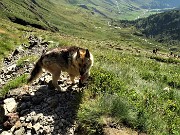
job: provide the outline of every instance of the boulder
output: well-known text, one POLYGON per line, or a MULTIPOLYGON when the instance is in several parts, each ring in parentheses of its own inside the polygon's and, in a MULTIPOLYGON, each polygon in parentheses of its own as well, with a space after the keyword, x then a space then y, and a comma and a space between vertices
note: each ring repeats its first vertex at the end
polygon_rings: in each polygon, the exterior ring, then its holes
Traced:
POLYGON ((14 98, 8 98, 4 100, 4 108, 10 113, 14 112, 17 108, 17 103, 14 98))

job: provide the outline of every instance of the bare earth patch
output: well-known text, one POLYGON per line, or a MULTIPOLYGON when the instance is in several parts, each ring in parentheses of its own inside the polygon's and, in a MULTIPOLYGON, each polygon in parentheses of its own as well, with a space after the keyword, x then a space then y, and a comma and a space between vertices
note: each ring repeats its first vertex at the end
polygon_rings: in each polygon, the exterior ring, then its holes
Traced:
POLYGON ((4 30, 0 29, 0 33, 6 33, 4 30))

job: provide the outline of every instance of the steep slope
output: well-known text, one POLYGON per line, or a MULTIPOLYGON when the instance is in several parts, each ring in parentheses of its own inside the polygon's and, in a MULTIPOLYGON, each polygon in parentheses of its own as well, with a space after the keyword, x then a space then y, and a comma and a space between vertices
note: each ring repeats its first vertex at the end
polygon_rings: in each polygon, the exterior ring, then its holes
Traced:
MULTIPOLYGON (((138 131, 136 134, 143 132, 150 134, 155 134, 160 135, 172 133, 178 134, 180 130, 179 126, 180 122, 179 112, 180 108, 180 80, 179 76, 180 72, 179 67, 180 60, 172 57, 168 57, 167 53, 161 52, 154 56, 149 49, 143 49, 140 45, 148 46, 151 40, 145 41, 133 36, 125 29, 117 30, 113 29, 105 41, 101 39, 96 40, 86 39, 57 33, 48 31, 31 28, 11 23, 0 21, 0 27, 3 27, 4 31, 8 29, 8 33, 19 33, 17 37, 26 38, 33 34, 43 38, 47 41, 51 40, 51 44, 48 45, 48 48, 65 45, 76 45, 90 49, 94 55, 95 61, 94 66, 91 71, 91 78, 88 86, 81 91, 78 87, 69 87, 69 90, 62 92, 48 88, 48 78, 45 79, 46 76, 41 76, 44 77, 36 80, 40 83, 34 82, 34 85, 27 88, 26 86, 21 87, 26 80, 27 75, 23 75, 29 72, 34 60, 39 57, 40 53, 42 52, 41 48, 47 47, 44 43, 35 45, 30 50, 28 46, 30 42, 20 42, 21 46, 26 44, 21 51, 13 57, 7 57, 13 59, 5 59, 4 63, 6 68, 1 72, 1 80, 11 80, 4 84, 0 90, 0 94, 11 93, 5 97, 17 99, 18 107, 16 115, 19 115, 21 119, 17 128, 12 127, 10 130, 6 129, 2 129, 2 125, 0 122, 0 130, 6 132, 20 131, 24 130, 24 134, 28 133, 35 134, 46 134, 46 132, 50 134, 69 134, 69 132, 86 135, 93 134, 99 135, 104 133, 103 128, 114 130, 119 130, 123 129, 122 127, 127 126, 138 131), (33 117, 41 114, 40 120, 33 117), (116 39, 113 34, 117 31, 116 39)), ((66 90, 66 83, 63 78, 60 85, 66 90)), ((0 106, 4 103, 4 99, 0 98, 0 106)), ((102 31, 98 34, 102 35, 109 31, 102 31)), ((9 44, 9 43, 0 45, 1 47, 9 44)), ((1 38, 4 39, 2 30, 1 38)), ((7 40, 13 40, 12 37, 7 40)))
MULTIPOLYGON (((134 31, 133 27, 123 28, 121 27, 107 26, 107 17, 103 16, 97 6, 96 12, 86 4, 68 3, 71 1, 50 0, 49 4, 45 1, 26 1, 4 0, 0 2, 4 10, 1 9, 1 17, 12 20, 18 18, 22 19, 20 25, 11 22, 0 18, 0 60, 2 58, 5 65, 0 72, 0 83, 4 85, 0 89, 1 96, 12 97, 6 93, 12 92, 14 99, 18 100, 17 111, 16 115, 19 115, 21 119, 17 124, 18 127, 14 126, 8 131, 4 130, 0 121, 0 131, 19 133, 23 131, 29 134, 70 134, 69 131, 73 134, 97 134, 95 135, 105 134, 103 130, 105 128, 119 130, 124 126, 133 128, 131 130, 137 130, 138 134, 144 132, 150 135, 153 134, 157 135, 174 134, 180 133, 180 72, 179 67, 180 59, 169 56, 169 51, 163 52, 166 45, 155 42, 150 39, 143 38, 132 34, 134 31), (94 56, 95 62, 91 72, 91 77, 89 81, 88 87, 84 87, 82 91, 77 87, 69 87, 67 91, 63 92, 57 91, 49 88, 50 84, 48 78, 41 77, 31 86, 24 86, 28 74, 33 63, 41 54, 44 49, 48 49, 59 46, 68 46, 74 45, 88 48, 94 56), (152 48, 157 46, 161 49, 156 55, 152 53, 152 48), (33 24, 39 24, 44 27, 40 28, 49 30, 36 29, 33 24), (32 37, 30 43, 27 39, 33 36, 37 43, 35 46, 32 37), (51 27, 58 28, 58 32, 52 32, 51 27), (32 9, 26 9, 28 4, 32 4, 32 9), (37 115, 41 115, 39 119, 32 117, 37 115), (21 51, 17 55, 17 50, 20 46, 21 51), (11 55, 4 57, 8 51, 11 55), (28 24, 21 23, 26 20, 28 24), (34 27, 22 26, 24 25, 30 25, 34 27), (65 33, 71 34, 71 36, 64 34, 65 33)), ((67 78, 67 76, 60 81, 62 87, 66 90, 66 82, 62 80, 67 78)), ((4 98, 0 98, 0 106, 4 105, 4 98)), ((105 2, 110 3, 110 1, 105 2)))
POLYGON ((148 18, 139 19, 134 21, 128 22, 129 21, 121 21, 126 25, 129 23, 129 24, 133 25, 149 38, 153 38, 158 41, 161 42, 172 44, 178 44, 180 41, 180 10, 173 10, 175 11, 171 11, 158 14, 149 16, 148 18))
POLYGON ((40 0, 24 0, 26 1, 20 0, 19 1, 13 0, 0 0, 0 17, 2 17, 23 25, 28 25, 42 29, 48 29, 52 31, 58 31, 60 30, 64 31, 68 27, 73 30, 77 29, 76 32, 81 31, 85 28, 92 28, 94 23, 94 22, 99 23, 101 17, 101 20, 112 18, 115 19, 136 19, 136 18, 148 16, 150 14, 158 12, 156 11, 148 11, 152 8, 156 8, 173 7, 173 2, 177 7, 180 3, 176 0, 172 0, 170 5, 168 0, 162 3, 167 6, 161 6, 162 2, 155 0, 141 1, 143 0, 127 0, 129 1, 121 0, 105 0, 101 1, 97 0, 60 0, 62 1, 56 0, 50 0, 46 1, 40 0))
POLYGON ((24 25, 28 25, 42 29, 48 29, 53 30, 57 29, 51 24, 50 24, 46 18, 48 18, 49 14, 53 13, 51 11, 51 10, 53 7, 53 3, 51 3, 47 1, 46 2, 40 1, 34 1, 28 0, 24 1, 22 0, 18 1, 12 0, 13 1, 6 0, 2 0, 0 3, 1 8, 0 9, 0 13, 1 17, 8 19, 9 19, 13 22, 24 25))
POLYGON ((3 18, 10 20, 13 22, 24 25, 28 25, 34 27, 42 29, 45 29, 53 31, 60 31, 62 32, 71 34, 81 32, 85 29, 90 29, 87 31, 91 31, 91 29, 95 27, 93 26, 100 23, 99 17, 97 22, 97 18, 96 17, 92 15, 90 11, 86 11, 83 9, 79 7, 68 4, 64 1, 50 0, 51 1, 35 0, 28 0, 24 1, 22 0, 18 1, 14 0, 2 0, 0 3, 0 17, 3 18))
POLYGON ((75 5, 80 5, 84 8, 90 10, 91 10, 96 13, 98 13, 106 17, 117 19, 135 19, 139 16, 140 17, 145 17, 158 11, 154 10, 151 11, 151 9, 159 9, 158 12, 163 9, 166 8, 172 8, 180 6, 180 1, 176 0, 163 0, 165 1, 157 0, 145 0, 147 1, 141 0, 101 0, 103 1, 95 0, 72 0, 66 0, 67 3, 75 5), (83 5, 85 6, 82 6, 83 5))

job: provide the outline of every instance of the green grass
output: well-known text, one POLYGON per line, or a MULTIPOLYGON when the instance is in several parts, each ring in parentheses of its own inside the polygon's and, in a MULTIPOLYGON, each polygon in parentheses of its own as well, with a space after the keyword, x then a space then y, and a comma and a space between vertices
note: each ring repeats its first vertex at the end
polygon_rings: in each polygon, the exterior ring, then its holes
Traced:
POLYGON ((1 34, 0 39, 1 48, 0 52, 0 56, 1 58, 5 55, 7 55, 6 51, 7 52, 11 50, 13 49, 11 48, 14 48, 13 44, 15 43, 10 39, 12 38, 8 37, 9 36, 5 34, 1 34))
MULTIPOLYGON (((58 32, 52 32, 39 30, 34 28, 21 26, 1 19, 0 24, 0 28, 6 32, 4 33, 0 33, 0 58, 1 60, 10 53, 12 52, 15 47, 23 43, 27 43, 27 37, 30 34, 34 34, 42 37, 47 40, 52 40, 55 42, 48 47, 53 48, 58 46, 71 45, 75 45, 88 48, 94 56, 95 62, 91 72, 92 79, 89 83, 88 87, 84 90, 83 101, 77 115, 77 120, 81 127, 85 130, 87 134, 101 134, 103 126, 106 124, 104 119, 111 118, 113 122, 130 127, 135 130, 141 131, 151 135, 178 134, 180 133, 180 91, 180 76, 179 59, 170 58, 166 58, 160 55, 154 56, 150 53, 155 45, 159 45, 162 51, 168 52, 165 44, 162 44, 149 40, 153 44, 150 44, 137 36, 131 35, 134 31, 132 28, 124 29, 116 29, 107 27, 107 20, 99 20, 95 16, 88 20, 89 12, 81 12, 81 9, 77 10, 77 7, 66 6, 64 1, 58 6, 52 7, 45 2, 39 1, 39 4, 46 5, 47 9, 55 8, 54 9, 52 14, 43 9, 36 7, 41 13, 45 13, 44 18, 48 20, 54 26, 58 27, 60 31, 58 32), (132 52, 133 47, 142 50, 139 54, 132 52), (113 48, 121 47, 124 50, 120 51, 113 48), (95 27, 102 27, 97 30, 95 27), (22 37, 26 32, 27 36, 22 37), (60 8, 62 12, 57 12, 60 8)), ((9 82, 0 89, 0 96, 4 96, 9 90, 22 86, 26 82, 27 76, 23 75, 9 82)), ((32 23, 37 19, 33 13, 29 13, 26 8, 23 8, 23 13, 34 20, 27 20, 32 23)), ((17 66, 22 66, 27 57, 22 57, 17 62, 17 66)), ((30 57, 30 62, 35 61, 36 56, 30 57)), ((20 16, 19 10, 16 15, 25 19, 24 16, 20 16)), ((17 6, 19 1, 10 1, 15 2, 14 7, 17 6)), ((43 26, 48 25, 43 22, 43 26)))
POLYGON ((12 53, 15 48, 23 43, 27 43, 27 37, 22 36, 24 35, 26 31, 31 30, 26 27, 12 23, 6 20, 2 19, 0 19, 0 61, 1 59, 1 62, 4 57, 8 57, 9 54, 12 53))
POLYGON ((38 57, 33 55, 31 56, 27 56, 21 57, 21 58, 17 60, 16 65, 17 63, 17 67, 21 67, 22 68, 26 62, 26 61, 30 61, 28 62, 32 63, 36 61, 38 57))
MULTIPOLYGON (((179 91, 180 87, 180 72, 179 68, 178 59, 168 58, 173 60, 168 60, 160 55, 154 56, 150 53, 151 49, 146 43, 143 43, 143 47, 140 45, 143 41, 134 36, 128 35, 129 30, 122 29, 124 30, 115 31, 107 38, 112 31, 102 34, 99 32, 93 34, 100 36, 98 41, 95 36, 88 39, 75 37, 74 36, 60 35, 57 33, 53 33, 46 31, 34 30, 32 33, 54 41, 55 42, 48 47, 51 48, 66 45, 76 45, 89 48, 92 53, 93 53, 95 60, 94 66, 91 73, 92 79, 84 92, 83 101, 78 112, 77 120, 81 127, 86 130, 87 134, 98 134, 102 133, 102 128, 105 123, 103 119, 111 118, 113 122, 124 125, 148 134, 176 134, 180 131, 179 127, 180 115, 180 95, 179 91), (140 54, 133 53, 127 49, 133 49, 128 45, 142 49, 140 54), (109 46, 110 45, 123 48, 123 50, 119 51, 109 46), (116 35, 118 32, 119 36, 116 35)), ((14 80, 7 83, 1 90, 1 95, 5 95, 9 90, 23 85, 26 81, 26 75, 14 79, 14 80)), ((18 66, 23 66, 23 61, 28 58, 23 57, 17 61, 18 66)), ((32 57, 29 61, 33 62, 37 57, 32 57)), ((13 42, 17 38, 9 38, 13 42)), ((16 32, 21 33, 21 30, 16 30, 16 32)), ((25 28, 19 27, 23 30, 25 28)))
POLYGON ((95 66, 92 71, 92 76, 93 80, 88 87, 89 94, 89 98, 85 98, 78 115, 79 121, 80 123, 84 123, 89 131, 96 131, 96 126, 89 124, 90 123, 97 123, 103 126, 102 117, 111 117, 115 119, 117 123, 121 124, 122 123, 135 129, 139 130, 148 134, 178 134, 180 131, 179 125, 180 119, 180 95, 179 90, 180 74, 179 65, 160 62, 153 60, 143 56, 134 57, 133 55, 124 53, 123 54, 112 50, 106 50, 101 48, 100 50, 94 51, 96 60, 95 66), (95 128, 92 130, 93 126, 95 128))
POLYGON ((26 83, 27 77, 27 75, 22 75, 20 76, 16 78, 15 78, 4 85, 0 90, 0 97, 4 97, 5 95, 6 94, 7 94, 9 90, 20 87, 21 86, 26 83))
MULTIPOLYGON (((108 40, 102 41, 102 39, 98 40, 76 38, 72 36, 62 37, 55 34, 51 36, 59 41, 59 46, 66 45, 77 45, 83 47, 88 47, 93 54, 95 59, 94 66, 91 73, 92 79, 90 83, 85 91, 82 104, 78 112, 78 121, 83 129, 86 129, 87 134, 101 134, 103 125, 105 124, 103 120, 110 117, 118 124, 123 124, 136 130, 150 134, 178 134, 180 131, 179 127, 180 117, 180 92, 179 94, 180 86, 180 80, 179 60, 174 58, 167 58, 161 55, 153 56, 150 52, 153 47, 149 47, 147 42, 142 48, 138 43, 143 42, 136 37, 127 36, 133 40, 127 40, 122 30, 123 35, 119 35, 125 38, 119 40, 115 37, 111 38, 116 40, 108 40), (141 54, 132 53, 125 48, 128 48, 130 43, 133 46, 141 49, 141 54), (109 47, 109 44, 123 48, 123 51, 119 51, 109 47), (124 43, 128 41, 128 44, 124 43)), ((162 50, 166 50, 167 49, 162 46, 162 50)))

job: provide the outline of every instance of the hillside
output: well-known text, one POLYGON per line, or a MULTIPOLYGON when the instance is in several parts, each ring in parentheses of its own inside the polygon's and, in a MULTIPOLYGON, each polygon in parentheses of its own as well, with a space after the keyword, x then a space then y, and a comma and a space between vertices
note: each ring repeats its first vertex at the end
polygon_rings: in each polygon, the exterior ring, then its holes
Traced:
POLYGON ((133 21, 120 21, 125 25, 132 25, 142 32, 142 34, 146 35, 146 37, 155 39, 156 41, 166 43, 170 46, 169 47, 172 45, 178 45, 180 41, 180 10, 173 10, 175 11, 171 11, 158 14, 154 15, 152 15, 146 18, 140 19, 133 21))
MULTIPOLYGON (((136 30, 130 23, 128 27, 123 27, 111 18, 109 19, 110 14, 100 10, 105 8, 97 6, 103 2, 89 0, 84 4, 74 2, 83 2, 79 0, 51 0, 47 1, 39 0, 21 0, 17 1, 13 0, 0 0, 0 60, 1 65, 0 76, 0 134, 13 134, 17 135, 29 134, 92 135, 109 135, 114 134, 141 135, 163 135, 170 134, 175 135, 180 133, 180 72, 179 68, 180 62, 178 55, 170 54, 167 44, 161 43, 147 38, 136 30), (63 72, 58 83, 62 90, 61 92, 52 87, 52 75, 44 71, 43 75, 31 84, 27 85, 27 79, 35 63, 43 52, 56 47, 69 46, 75 46, 88 48, 94 57, 94 65, 91 70, 91 75, 86 86, 79 87, 78 82, 79 78, 76 79, 77 83, 74 85, 69 84, 69 76, 63 72), (114 26, 107 22, 117 23, 114 26), (159 51, 155 52, 153 50, 158 47, 159 51), (96 5, 96 9, 92 8, 96 5)), ((105 0, 104 3, 113 5, 114 1, 105 0)))
POLYGON ((180 6, 180 1, 178 0, 145 0, 147 1, 141 0, 101 0, 103 1, 95 0, 67 0, 67 3, 74 4, 72 5, 77 5, 87 10, 90 10, 95 13, 103 16, 115 19, 125 19, 132 20, 140 17, 146 17, 152 14, 159 12, 161 12, 161 10, 165 10, 165 8, 174 8, 180 6), (158 9, 159 10, 154 10, 154 9, 158 9))
POLYGON ((61 1, 60 2, 55 0, 47 1, 40 0, 36 1, 29 0, 23 1, 24 0, 19 1, 13 0, 2 0, 0 3, 0 16, 5 19, 10 20, 13 22, 24 25, 39 28, 45 30, 57 31, 61 31, 63 33, 74 34, 78 33, 84 35, 83 31, 85 28, 88 32, 93 30, 95 26, 99 27, 98 24, 102 25, 100 21, 102 20, 98 19, 98 22, 96 18, 96 17, 92 15, 90 11, 86 11, 79 7, 74 6, 65 2, 61 1), (61 12, 58 11, 61 10, 61 12))
MULTIPOLYGON (((109 19, 126 19, 130 20, 138 18, 145 17, 149 15, 160 11, 161 10, 155 11, 157 10, 151 10, 152 3, 155 3, 160 6, 162 2, 151 0, 145 2, 141 0, 129 1, 121 0, 113 1, 115 0, 103 0, 105 1, 91 0, 86 1, 78 0, 61 0, 63 1, 55 0, 51 0, 47 1, 37 0, 32 1, 32 0, 21 1, 11 0, 0 0, 0 16, 7 19, 11 20, 11 21, 25 25, 29 25, 35 27, 43 29, 49 29, 53 31, 58 31, 62 29, 63 32, 69 32, 69 29, 76 29, 75 33, 82 31, 78 28, 88 28, 92 29, 93 26, 98 24, 100 17, 102 21, 109 19), (68 25, 69 28, 65 29, 68 25), (69 24, 72 24, 71 28, 69 24), (61 9, 61 12, 58 10, 61 9), (147 5, 149 6, 147 9, 147 5)), ((168 6, 165 6, 171 8, 174 7, 171 4, 176 3, 176 7, 180 4, 177 0, 173 0, 170 5, 168 1, 162 3, 168 6)), ((160 9, 165 8, 164 6, 160 9)), ((107 24, 107 23, 104 22, 102 23, 107 24)))

